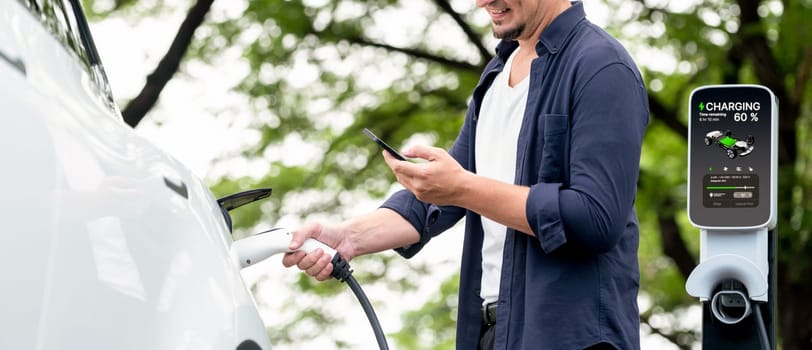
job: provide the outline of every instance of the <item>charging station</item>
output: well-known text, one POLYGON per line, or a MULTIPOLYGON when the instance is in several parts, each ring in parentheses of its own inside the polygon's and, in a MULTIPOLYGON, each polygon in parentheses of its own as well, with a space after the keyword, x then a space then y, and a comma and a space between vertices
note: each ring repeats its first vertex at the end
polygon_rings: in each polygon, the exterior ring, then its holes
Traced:
POLYGON ((775 231, 777 212, 777 156, 778 104, 775 95, 766 87, 755 85, 714 85, 697 88, 691 93, 689 105, 688 162, 688 217, 691 223, 700 230, 700 262, 687 279, 686 290, 689 295, 699 298, 703 306, 702 329, 702 345, 704 349, 775 349, 775 330, 774 321, 776 317, 775 278, 775 231))

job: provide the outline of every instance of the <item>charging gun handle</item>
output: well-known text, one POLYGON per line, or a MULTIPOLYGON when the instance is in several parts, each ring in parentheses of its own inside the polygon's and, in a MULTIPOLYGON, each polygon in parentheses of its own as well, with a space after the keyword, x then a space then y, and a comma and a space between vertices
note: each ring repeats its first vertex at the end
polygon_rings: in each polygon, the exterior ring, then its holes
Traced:
MULTIPOLYGON (((275 228, 255 235, 238 240, 232 243, 231 252, 234 259, 241 268, 253 265, 271 256, 281 253, 294 252, 289 247, 293 234, 292 231, 282 228, 275 228)), ((340 260, 336 250, 317 240, 308 238, 297 251, 304 251, 309 253, 317 249, 321 249, 327 254, 333 258, 334 262, 338 258, 340 260)))
MULTIPOLYGON (((281 228, 277 228, 233 242, 231 249, 231 254, 241 268, 247 267, 278 253, 292 252, 289 247, 292 236, 292 231, 281 228)), ((332 257, 333 270, 331 275, 340 281, 347 283, 360 302, 369 320, 375 334, 377 342, 381 350, 388 350, 388 345, 383 331, 371 304, 358 283, 352 275, 352 270, 347 261, 340 257, 336 250, 314 239, 308 238, 297 251, 304 251, 309 253, 317 249, 321 249, 332 257)))

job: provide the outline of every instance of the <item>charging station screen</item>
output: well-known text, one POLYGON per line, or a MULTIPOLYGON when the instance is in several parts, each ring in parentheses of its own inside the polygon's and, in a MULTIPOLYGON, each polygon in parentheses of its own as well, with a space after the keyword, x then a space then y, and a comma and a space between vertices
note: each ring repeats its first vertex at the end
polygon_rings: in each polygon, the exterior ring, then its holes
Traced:
POLYGON ((750 227, 764 225, 770 219, 771 148, 772 102, 770 91, 756 86, 715 86, 696 90, 692 95, 690 103, 689 162, 689 218, 697 225, 707 227, 750 227))

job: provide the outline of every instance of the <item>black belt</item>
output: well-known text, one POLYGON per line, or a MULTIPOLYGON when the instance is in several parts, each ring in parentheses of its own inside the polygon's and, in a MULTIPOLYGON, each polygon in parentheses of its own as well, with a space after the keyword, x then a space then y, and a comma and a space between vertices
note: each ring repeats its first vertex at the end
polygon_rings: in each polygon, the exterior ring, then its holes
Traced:
POLYGON ((493 302, 489 303, 482 307, 481 311, 482 317, 482 321, 483 325, 488 326, 494 325, 496 322, 497 314, 496 310, 497 310, 497 302, 493 302))

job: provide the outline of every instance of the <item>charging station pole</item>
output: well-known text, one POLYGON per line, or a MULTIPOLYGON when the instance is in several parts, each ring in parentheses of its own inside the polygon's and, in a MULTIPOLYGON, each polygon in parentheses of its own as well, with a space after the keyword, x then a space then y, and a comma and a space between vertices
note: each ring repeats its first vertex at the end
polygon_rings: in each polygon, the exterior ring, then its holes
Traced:
POLYGON ((692 225, 700 229, 700 263, 692 272, 686 283, 686 290, 691 296, 698 297, 703 305, 702 328, 702 344, 704 349, 775 349, 776 290, 775 231, 777 212, 777 150, 778 106, 776 97, 768 88, 755 85, 712 85, 698 88, 692 92, 689 104, 690 115, 688 141, 688 217, 692 225))

